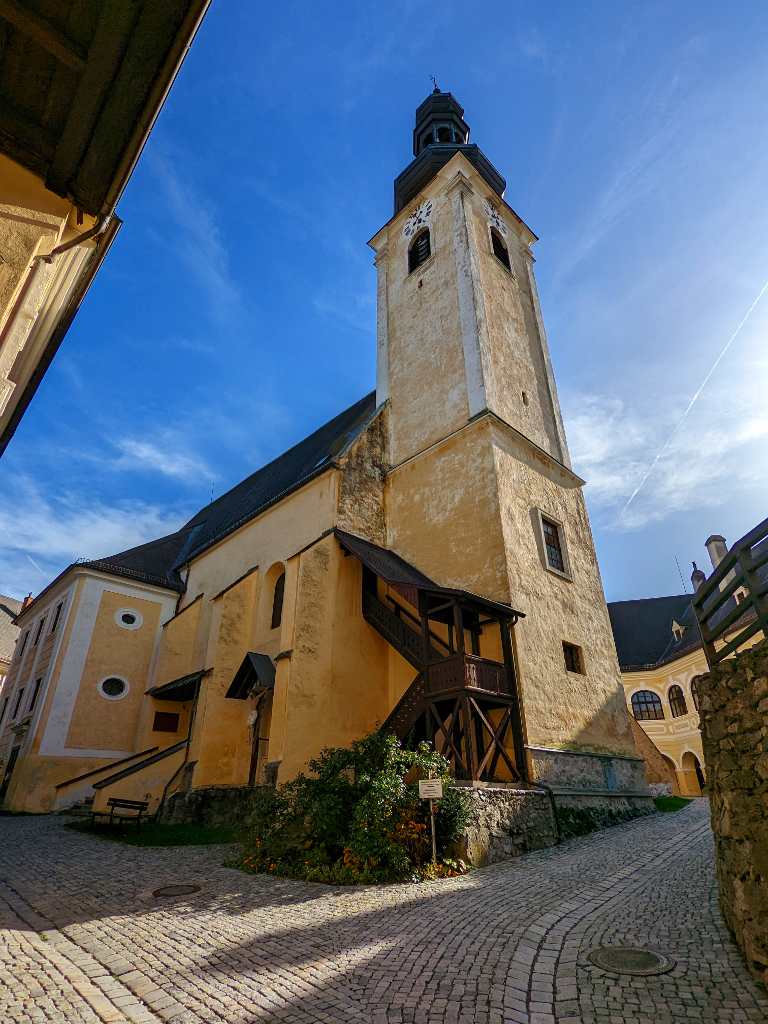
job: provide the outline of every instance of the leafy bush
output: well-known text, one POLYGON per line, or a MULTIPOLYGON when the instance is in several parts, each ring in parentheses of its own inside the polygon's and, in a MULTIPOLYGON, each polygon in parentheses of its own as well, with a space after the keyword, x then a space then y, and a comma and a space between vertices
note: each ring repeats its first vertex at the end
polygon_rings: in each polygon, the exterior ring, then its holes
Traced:
POLYGON ((450 843, 459 838, 468 820, 469 808, 461 793, 450 787, 449 763, 423 742, 414 750, 405 750, 396 737, 377 731, 345 748, 326 748, 308 765, 312 775, 302 773, 275 791, 265 791, 256 805, 243 859, 236 864, 244 870, 336 884, 354 884, 399 881, 414 877, 435 877, 463 873, 464 863, 445 860, 435 870, 431 863, 431 838, 428 801, 419 801, 417 779, 427 777, 443 779, 446 796, 437 802, 435 819, 437 855, 444 855, 450 843))

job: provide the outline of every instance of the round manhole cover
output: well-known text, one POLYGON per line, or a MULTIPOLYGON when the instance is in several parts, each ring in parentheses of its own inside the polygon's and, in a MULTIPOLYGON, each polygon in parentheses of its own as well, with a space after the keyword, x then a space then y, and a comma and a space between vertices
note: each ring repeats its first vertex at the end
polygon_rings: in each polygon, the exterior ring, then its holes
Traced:
POLYGON ((182 884, 178 885, 170 885, 159 888, 153 891, 153 896, 158 897, 172 897, 188 895, 198 892, 202 888, 198 885, 188 884, 182 884))
POLYGON ((589 955, 589 959, 593 964, 601 969, 609 972, 642 976, 661 974, 669 971, 675 966, 675 962, 669 957, 653 951, 642 949, 615 947, 594 949, 589 955))

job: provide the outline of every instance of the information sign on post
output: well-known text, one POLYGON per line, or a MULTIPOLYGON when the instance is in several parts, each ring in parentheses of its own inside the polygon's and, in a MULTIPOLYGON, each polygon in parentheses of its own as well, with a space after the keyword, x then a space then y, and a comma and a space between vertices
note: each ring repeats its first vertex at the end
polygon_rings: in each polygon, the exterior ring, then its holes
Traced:
POLYGON ((437 864, 436 849, 435 817, 434 819, 435 809, 433 800, 443 798, 443 784, 441 779, 423 779, 419 781, 419 797, 430 801, 431 834, 432 840, 432 858, 435 868, 437 864))
POLYGON ((419 797, 422 799, 439 799, 443 797, 443 784, 441 779, 423 779, 419 781, 419 797))

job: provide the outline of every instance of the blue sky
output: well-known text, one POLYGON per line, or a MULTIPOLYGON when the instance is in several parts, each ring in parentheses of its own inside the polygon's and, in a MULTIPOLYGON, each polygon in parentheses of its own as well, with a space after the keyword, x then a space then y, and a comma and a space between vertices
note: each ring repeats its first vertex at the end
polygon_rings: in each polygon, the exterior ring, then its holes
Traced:
POLYGON ((0 466, 0 592, 13 596, 37 592, 75 557, 100 557, 174 530, 214 495, 219 495, 370 390, 375 382, 375 272, 366 242, 392 214, 392 181, 410 160, 414 110, 430 91, 430 73, 464 105, 472 137, 507 179, 506 200, 538 235, 536 272, 574 467, 582 475, 608 601, 681 592, 676 555, 688 585, 692 558, 709 569, 703 542, 713 532, 735 540, 768 514, 765 454, 768 432, 768 292, 751 314, 653 471, 624 514, 622 510, 768 278, 768 11, 763 0, 724 5, 706 0, 603 2, 357 2, 253 4, 243 0, 214 0, 120 205, 124 226, 0 466))

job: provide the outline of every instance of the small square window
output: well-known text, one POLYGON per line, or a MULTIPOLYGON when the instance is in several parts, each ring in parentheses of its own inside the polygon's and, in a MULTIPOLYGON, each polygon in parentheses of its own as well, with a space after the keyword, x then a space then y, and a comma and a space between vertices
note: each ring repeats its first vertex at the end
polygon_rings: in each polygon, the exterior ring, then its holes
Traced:
POLYGON ((584 674, 582 652, 578 646, 564 642, 562 643, 565 665, 567 671, 579 674, 584 674))
POLYGON ((179 717, 179 713, 174 713, 157 711, 154 716, 153 731, 174 733, 178 732, 179 717))

